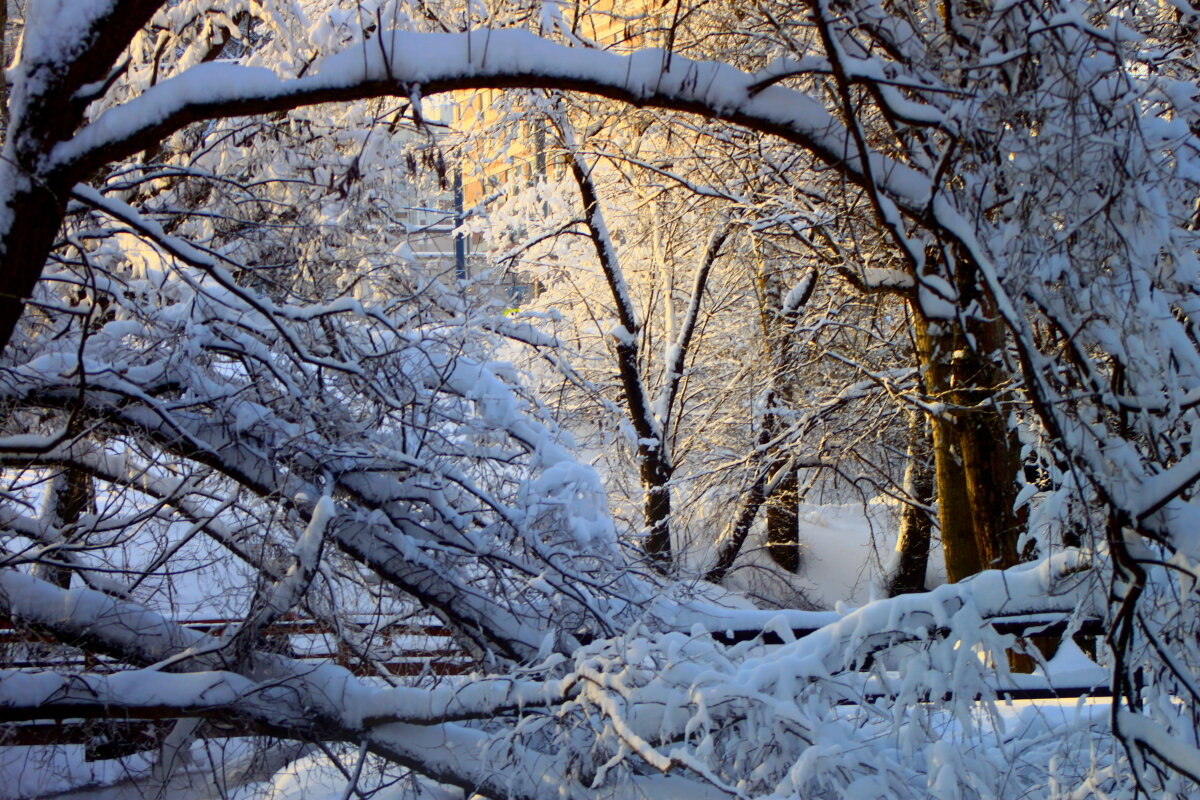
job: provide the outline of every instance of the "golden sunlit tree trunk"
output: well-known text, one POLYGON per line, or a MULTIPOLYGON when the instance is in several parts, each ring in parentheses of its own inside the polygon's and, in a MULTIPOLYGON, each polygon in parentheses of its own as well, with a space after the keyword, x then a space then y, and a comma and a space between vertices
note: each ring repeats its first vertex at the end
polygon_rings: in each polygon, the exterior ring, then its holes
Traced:
POLYGON ((979 571, 983 564, 976 539, 957 427, 949 408, 952 398, 952 360, 957 338, 943 323, 925 319, 916 308, 915 331, 917 363, 923 377, 925 393, 941 410, 930 415, 936 491, 938 502, 938 519, 948 580, 955 582, 979 571))
POLYGON ((1017 543, 1023 524, 1022 514, 1014 510, 1017 488, 1016 477, 1020 468, 1019 445, 1008 425, 998 397, 1009 377, 991 356, 1002 345, 1003 333, 996 323, 986 323, 972 331, 978 348, 961 350, 954 360, 956 386, 952 396, 958 408, 956 424, 963 475, 977 548, 983 569, 1011 567, 1019 561, 1017 543))
POLYGON ((939 520, 948 578, 952 583, 985 569, 1002 569, 1018 564, 1017 543, 1023 523, 1023 513, 1014 510, 1020 461, 1020 445, 1010 427, 1002 404, 1012 379, 1000 356, 1005 346, 1005 331, 978 285, 975 265, 963 255, 939 254, 938 258, 953 258, 958 307, 977 309, 962 320, 931 319, 923 314, 919 303, 912 302, 918 365, 922 373, 925 391, 937 411, 931 415, 939 520))

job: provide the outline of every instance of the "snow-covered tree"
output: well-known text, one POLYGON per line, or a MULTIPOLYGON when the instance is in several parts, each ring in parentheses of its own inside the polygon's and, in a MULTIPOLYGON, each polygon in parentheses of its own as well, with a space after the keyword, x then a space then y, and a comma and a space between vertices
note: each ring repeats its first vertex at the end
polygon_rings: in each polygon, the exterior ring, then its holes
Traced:
MULTIPOLYGON (((887 383, 913 383, 903 347, 889 342, 897 333, 894 302, 858 302, 832 269, 826 269, 789 235, 806 226, 793 205, 786 214, 790 224, 773 231, 767 202, 751 203, 744 175, 729 175, 717 190, 711 177, 702 186, 686 179, 730 162, 730 153, 695 156, 665 135, 672 121, 642 114, 635 120, 595 101, 565 105, 560 96, 515 106, 513 113, 544 115, 545 162, 557 166, 539 182, 494 203, 490 216, 472 223, 489 237, 497 269, 520 274, 536 291, 521 304, 522 319, 547 330, 538 351, 555 342, 558 388, 545 390, 562 416, 589 437, 588 450, 605 460, 609 490, 631 494, 633 527, 646 526, 646 552, 721 580, 744 547, 754 520, 765 516, 765 552, 789 573, 800 570, 803 543, 797 543, 800 482, 865 486, 871 495, 899 489, 884 443, 897 435, 890 411, 866 411, 865 404, 890 402, 887 383), (832 286, 815 293, 821 272, 832 286), (715 513, 715 507, 735 504, 734 514, 715 513), (588 129, 588 141, 578 140, 578 129, 588 129)), ((499 138, 489 129, 469 131, 474 140, 499 138)), ((498 115, 494 126, 510 125, 511 118, 498 115)))
POLYGON ((109 717, 182 719, 163 747, 183 745, 205 719, 234 731, 340 745, 488 797, 1067 797, 1080 787, 1100 797, 1188 796, 1200 775, 1194 483, 1200 475, 1194 444, 1200 364, 1197 336, 1195 12, 1181 5, 1044 2, 941 4, 812 1, 805 9, 729 6, 728 49, 768 58, 701 61, 659 49, 620 55, 589 46, 560 4, 447 11, 398 2, 290 3, 277 0, 30 0, 12 69, 0 179, 0 325, 5 499, 0 608, 13 622, 122 668, 2 673, 2 720, 109 717), (797 152, 870 206, 859 242, 873 237, 889 260, 864 264, 854 248, 838 251, 870 288, 905 288, 927 348, 919 407, 933 420, 935 452, 963 464, 969 529, 983 563, 1011 564, 1028 544, 1039 560, 833 616, 735 610, 639 571, 611 530, 600 485, 490 346, 495 320, 477 320, 452 276, 423 274, 371 198, 399 177, 376 172, 398 111, 419 117, 424 97, 469 88, 560 90, 685 113, 714 130, 749 129, 797 152), (1116 695, 1110 720, 1006 717, 993 701, 1014 640, 983 623, 1027 611, 1108 620, 1107 663, 1116 695), (436 616, 453 632, 474 672, 439 685, 382 674, 380 615, 436 616), (294 608, 334 630, 356 669, 308 663, 269 646, 264 634, 294 608), (179 613, 220 602, 244 621, 219 635, 180 626, 179 613), (712 634, 770 625, 780 646, 712 634), (1012 491, 1024 461, 1038 480, 1012 491), (182 590, 193 572, 201 602, 182 590), (821 626, 795 641, 788 627, 821 626), (1106 723, 1116 738, 1091 742, 1106 723))

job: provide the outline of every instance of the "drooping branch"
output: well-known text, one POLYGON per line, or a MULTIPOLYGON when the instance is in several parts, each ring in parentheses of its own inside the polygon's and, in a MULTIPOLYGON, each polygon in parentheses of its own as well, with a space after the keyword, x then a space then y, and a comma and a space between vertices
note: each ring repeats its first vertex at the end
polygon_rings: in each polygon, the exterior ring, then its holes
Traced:
MULTIPOLYGON (((422 549, 431 536, 426 529, 431 520, 419 521, 421 514, 412 514, 409 504, 376 482, 373 493, 363 493, 364 485, 353 475, 344 477, 350 494, 327 533, 338 547, 445 618, 475 651, 503 659, 524 660, 539 652, 545 633, 533 620, 518 617, 495 598, 468 587, 422 549)), ((267 459, 250 438, 230 438, 227 431, 204 420, 188 420, 177 413, 166 420, 120 397, 97 389, 81 399, 85 413, 119 429, 157 442, 169 452, 212 468, 258 495, 273 498, 293 513, 311 518, 317 501, 311 484, 304 482, 294 469, 289 473, 267 459)), ((9 462, 27 464, 76 464, 100 474, 122 475, 122 467, 106 454, 82 455, 68 447, 46 452, 16 452, 6 455, 9 462), (89 461, 98 459, 100 463, 90 467, 89 461)), ((443 543, 461 538, 461 532, 447 519, 441 538, 443 543)), ((50 407, 54 395, 43 391, 40 401, 50 407)), ((79 400, 72 386, 60 398, 79 400)), ((140 475, 128 479, 136 485, 140 475)))
MULTIPOLYGON (((463 693, 447 686, 442 692, 400 688, 382 691, 363 684, 341 668, 298 663, 272 654, 257 654, 253 672, 226 672, 223 642, 182 627, 149 610, 84 589, 68 591, 11 570, 0 570, 0 609, 19 622, 53 634, 57 639, 114 655, 126 663, 159 667, 109 675, 0 674, 0 721, 57 718, 111 718, 115 711, 134 719, 157 719, 190 716, 232 722, 243 732, 303 740, 365 742, 370 750, 445 783, 497 792, 495 773, 486 757, 488 735, 446 720, 488 718, 503 708, 560 696, 561 684, 514 686, 509 681, 487 682, 463 693)), ((573 783, 545 756, 529 749, 523 759, 538 763, 542 769, 504 778, 505 796, 533 799, 554 796, 536 776, 556 775, 554 792, 573 783)), ((575 787, 574 797, 594 796, 575 787)))

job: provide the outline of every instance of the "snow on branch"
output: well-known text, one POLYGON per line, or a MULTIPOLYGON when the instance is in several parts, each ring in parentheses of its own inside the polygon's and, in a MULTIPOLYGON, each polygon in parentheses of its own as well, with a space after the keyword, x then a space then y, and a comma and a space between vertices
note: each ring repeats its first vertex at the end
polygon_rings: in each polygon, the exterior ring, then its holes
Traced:
POLYGON ((82 175, 96 167, 139 151, 185 125, 198 120, 267 113, 317 103, 391 95, 432 94, 472 88, 537 88, 587 92, 642 105, 689 111, 729 121, 800 143, 829 163, 836 164, 861 181, 873 174, 879 189, 893 196, 902 207, 915 211, 924 206, 930 191, 929 181, 905 165, 872 153, 869 171, 845 146, 846 129, 816 100, 801 92, 777 86, 762 87, 762 76, 746 73, 721 63, 692 61, 675 53, 667 60, 659 50, 646 50, 627 56, 556 44, 524 31, 481 29, 459 34, 427 34, 396 30, 352 47, 317 64, 313 76, 285 79, 266 68, 217 63, 197 65, 105 113, 51 153, 50 170, 82 175))

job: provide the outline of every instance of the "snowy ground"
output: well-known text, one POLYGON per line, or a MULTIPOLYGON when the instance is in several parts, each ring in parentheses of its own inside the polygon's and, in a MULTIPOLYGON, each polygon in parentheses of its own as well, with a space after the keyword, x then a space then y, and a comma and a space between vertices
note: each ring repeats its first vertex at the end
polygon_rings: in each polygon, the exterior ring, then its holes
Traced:
MULTIPOLYGON (((245 771, 245 751, 238 754, 236 746, 210 757, 199 744, 194 748, 195 766, 176 776, 166 785, 150 779, 122 779, 110 767, 99 770, 112 772, 115 782, 107 786, 64 791, 61 783, 57 789, 27 774, 19 784, 6 783, 4 798, 59 798, 63 800, 127 800, 151 796, 167 800, 343 800, 347 797, 347 778, 320 753, 304 756, 266 778, 261 770, 245 771), (228 772, 219 782, 213 778, 218 762, 225 762, 228 772), (16 794, 9 794, 16 787, 24 787, 16 794)), ((991 729, 997 743, 1031 742, 1066 731, 1104 730, 1109 713, 1109 701, 1101 699, 1068 699, 1053 701, 1018 701, 998 706, 996 717, 976 720, 991 729)), ((361 777, 363 790, 384 786, 373 798, 377 800, 410 800, 414 784, 406 780, 387 787, 392 779, 365 769, 361 777)), ((417 785, 420 800, 470 800, 459 790, 424 782, 417 785)), ((343 765, 353 769, 356 755, 348 754, 343 765)), ((7 757, 3 762, 7 776, 12 765, 7 757)), ((947 717, 944 724, 954 727, 957 723, 947 717)))
MULTIPOLYGON (((882 576, 892 567, 895 543, 895 513, 890 503, 873 502, 865 506, 860 502, 820 505, 804 503, 800 507, 800 537, 804 558, 801 575, 786 578, 777 570, 770 567, 766 552, 750 550, 742 559, 745 564, 732 573, 729 584, 751 596, 767 599, 785 605, 830 609, 859 607, 877 597, 882 576)), ((946 582, 940 547, 935 540, 930 555, 926 586, 931 588, 946 582)))
MULTIPOLYGON (((85 762, 83 746, 67 745, 52 749, 0 748, 0 797, 4 800, 33 800, 37 798, 71 798, 75 800, 124 800, 156 797, 165 800, 228 800, 261 796, 264 788, 273 784, 277 771, 282 785, 289 785, 287 776, 291 774, 293 784, 297 770, 286 767, 294 761, 299 747, 290 744, 285 748, 255 748, 250 740, 227 739, 193 743, 184 762, 165 783, 153 774, 152 753, 134 755, 121 760, 85 762)), ((301 759, 298 764, 311 766, 313 762, 301 759)))
MULTIPOLYGON (((192 765, 175 773, 166 783, 149 775, 149 762, 139 756, 120 762, 83 763, 82 747, 65 747, 35 763, 26 748, 0 749, 0 768, 7 779, 0 790, 3 800, 127 800, 146 798, 165 800, 342 800, 347 794, 347 778, 321 753, 303 756, 283 766, 262 764, 245 742, 229 741, 222 743, 197 743, 192 750, 192 765)), ((462 792, 422 782, 420 800, 463 800, 462 792)), ((374 794, 375 800, 398 800, 414 785, 409 780, 374 794)), ((364 769, 359 787, 365 790, 394 779, 364 769)), ((356 756, 352 754, 347 758, 352 768, 356 756)))

